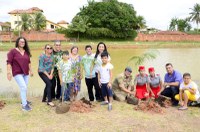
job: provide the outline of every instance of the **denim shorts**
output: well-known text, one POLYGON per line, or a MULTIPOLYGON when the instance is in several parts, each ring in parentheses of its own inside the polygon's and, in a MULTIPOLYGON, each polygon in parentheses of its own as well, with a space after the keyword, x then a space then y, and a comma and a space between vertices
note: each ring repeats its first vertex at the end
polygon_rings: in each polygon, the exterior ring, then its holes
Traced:
POLYGON ((113 96, 112 91, 112 89, 107 87, 108 83, 104 83, 106 84, 101 84, 101 89, 103 97, 107 96, 112 97, 113 96))

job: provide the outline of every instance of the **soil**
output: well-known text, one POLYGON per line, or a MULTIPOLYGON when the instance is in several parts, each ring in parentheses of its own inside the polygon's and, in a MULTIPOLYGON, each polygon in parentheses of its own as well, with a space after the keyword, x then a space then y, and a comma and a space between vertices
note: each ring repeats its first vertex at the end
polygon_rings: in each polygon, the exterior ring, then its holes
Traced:
POLYGON ((83 98, 83 99, 76 101, 72 102, 70 105, 70 110, 69 111, 73 112, 82 113, 86 113, 91 112, 93 107, 95 106, 90 103, 90 102, 83 98))
POLYGON ((4 108, 6 103, 4 101, 0 101, 0 110, 4 108))
POLYGON ((164 107, 167 108, 170 106, 171 106, 171 102, 168 100, 163 101, 162 104, 163 105, 161 105, 158 103, 152 100, 148 101, 143 101, 138 104, 137 107, 133 108, 136 110, 140 110, 146 112, 160 113, 160 114, 164 113, 164 108, 163 107, 164 107), (162 108, 161 106, 162 106, 163 106, 162 108))

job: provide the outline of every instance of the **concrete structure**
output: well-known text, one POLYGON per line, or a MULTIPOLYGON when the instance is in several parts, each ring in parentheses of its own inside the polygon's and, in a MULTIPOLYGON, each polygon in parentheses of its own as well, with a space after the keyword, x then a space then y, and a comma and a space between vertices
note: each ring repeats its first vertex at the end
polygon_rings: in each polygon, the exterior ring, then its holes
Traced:
POLYGON ((68 28, 69 23, 63 20, 62 20, 57 23, 57 24, 65 28, 68 28))
POLYGON ((10 31, 11 27, 8 23, 6 23, 0 22, 0 31, 10 31))

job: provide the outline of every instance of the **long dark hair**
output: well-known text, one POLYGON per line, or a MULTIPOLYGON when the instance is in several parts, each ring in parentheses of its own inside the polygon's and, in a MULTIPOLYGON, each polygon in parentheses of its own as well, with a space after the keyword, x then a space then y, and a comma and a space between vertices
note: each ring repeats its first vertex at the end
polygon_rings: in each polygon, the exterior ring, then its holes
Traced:
POLYGON ((99 50, 98 49, 100 44, 103 44, 104 46, 104 51, 102 52, 106 51, 107 53, 107 48, 105 44, 106 43, 100 42, 99 42, 97 46, 95 57, 95 60, 99 54, 99 50))
POLYGON ((19 43, 20 39, 24 39, 25 43, 24 47, 23 48, 25 51, 25 53, 26 51, 30 58, 32 56, 30 52, 30 51, 27 40, 23 37, 18 37, 16 41, 15 47, 17 48, 19 45, 19 43))

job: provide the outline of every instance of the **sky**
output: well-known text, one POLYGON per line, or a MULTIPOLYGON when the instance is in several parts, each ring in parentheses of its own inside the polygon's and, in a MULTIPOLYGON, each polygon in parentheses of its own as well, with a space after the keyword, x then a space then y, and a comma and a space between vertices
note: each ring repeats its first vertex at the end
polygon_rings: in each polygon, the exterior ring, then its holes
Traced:
MULTIPOLYGON (((183 19, 189 16, 189 13, 193 10, 189 9, 193 7, 196 3, 200 4, 200 0, 119 0, 117 1, 124 2, 130 4, 132 4, 134 8, 137 13, 137 15, 140 15, 144 17, 146 21, 146 25, 150 28, 156 28, 162 30, 166 30, 169 28, 170 20, 175 17, 183 19)), ((0 22, 3 22, 10 21, 10 15, 7 13, 15 9, 27 9, 33 7, 37 7, 43 10, 45 15, 47 19, 56 23, 59 21, 64 20, 70 23, 74 16, 79 12, 81 7, 86 6, 87 6, 87 0, 0 0, 0 22)), ((195 23, 191 23, 193 27, 196 27, 195 23)), ((100 0, 96 0, 94 1, 98 1, 100 0)))

